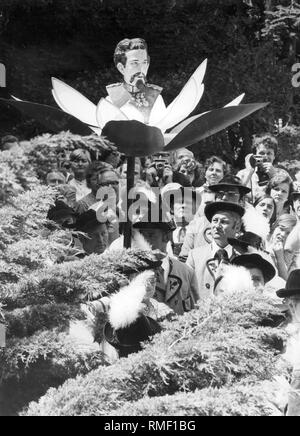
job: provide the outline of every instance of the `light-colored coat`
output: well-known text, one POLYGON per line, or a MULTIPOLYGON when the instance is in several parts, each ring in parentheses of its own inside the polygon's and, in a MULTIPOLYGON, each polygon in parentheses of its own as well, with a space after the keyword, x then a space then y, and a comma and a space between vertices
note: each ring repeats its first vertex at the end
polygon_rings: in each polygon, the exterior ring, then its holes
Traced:
MULTIPOLYGON (((191 250, 188 257, 186 264, 194 270, 195 280, 197 287, 199 291, 199 296, 200 300, 213 296, 214 287, 215 283, 215 277, 214 273, 215 263, 213 259, 214 257, 213 246, 212 244, 208 244, 201 247, 191 250)), ((235 255, 234 251, 233 254, 232 259, 235 255)))

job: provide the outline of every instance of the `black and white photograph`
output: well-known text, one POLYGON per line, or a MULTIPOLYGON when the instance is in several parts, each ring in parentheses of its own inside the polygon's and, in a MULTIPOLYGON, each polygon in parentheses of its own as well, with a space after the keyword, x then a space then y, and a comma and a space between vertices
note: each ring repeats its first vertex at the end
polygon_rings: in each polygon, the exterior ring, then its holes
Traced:
POLYGON ((300 416, 300 1, 285 0, 0 0, 0 417, 93 416, 100 418, 99 431, 129 434, 160 432, 197 432, 202 428, 199 417, 228 416, 300 416))

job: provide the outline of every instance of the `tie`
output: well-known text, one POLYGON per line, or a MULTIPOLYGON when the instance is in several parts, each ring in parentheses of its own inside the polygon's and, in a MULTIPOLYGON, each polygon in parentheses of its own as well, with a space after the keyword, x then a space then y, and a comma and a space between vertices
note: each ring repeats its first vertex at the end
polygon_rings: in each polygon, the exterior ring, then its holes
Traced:
POLYGON ((228 263, 229 263, 229 257, 227 251, 224 249, 219 249, 216 253, 214 258, 218 263, 219 265, 221 262, 228 263))

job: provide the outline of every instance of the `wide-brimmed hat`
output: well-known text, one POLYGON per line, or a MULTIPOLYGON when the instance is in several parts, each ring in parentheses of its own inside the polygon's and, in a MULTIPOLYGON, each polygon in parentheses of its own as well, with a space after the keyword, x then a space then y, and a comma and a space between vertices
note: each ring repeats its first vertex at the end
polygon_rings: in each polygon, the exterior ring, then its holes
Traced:
POLYGON ((295 296, 299 296, 300 298, 300 269, 299 269, 292 271, 288 278, 285 289, 281 289, 277 291, 277 296, 281 298, 286 298, 295 296))
POLYGON ((169 206, 165 202, 160 194, 152 204, 157 208, 158 216, 154 217, 152 215, 152 209, 151 202, 148 202, 146 209, 143 214, 139 217, 137 219, 133 224, 133 229, 160 229, 166 232, 174 231, 176 229, 176 225, 174 220, 170 212, 169 206))
POLYGON ((242 218, 245 213, 245 209, 241 206, 239 204, 228 202, 220 202, 222 201, 218 202, 211 203, 206 206, 204 211, 205 215, 209 222, 211 222, 213 217, 217 212, 224 211, 228 211, 237 213, 242 218))
POLYGON ((245 195, 251 192, 251 189, 244 185, 242 183, 240 178, 236 176, 230 175, 226 175, 218 184, 212 185, 208 188, 213 192, 216 193, 224 189, 228 190, 231 188, 238 188, 241 195, 245 195))
POLYGON ((245 249, 246 249, 250 246, 251 247, 253 247, 258 250, 262 249, 262 245, 263 243, 262 238, 258 235, 252 232, 246 232, 237 238, 228 238, 228 243, 234 247, 241 247, 245 249))
POLYGON ((162 256, 155 252, 150 252, 152 253, 147 252, 143 253, 135 252, 133 256, 134 256, 134 260, 130 264, 126 263, 124 265, 120 265, 120 270, 123 274, 128 275, 138 273, 149 270, 154 270, 158 268, 162 265, 162 256))
POLYGON ((262 271, 264 278, 266 283, 270 281, 275 277, 276 273, 276 271, 273 265, 261 255, 256 253, 252 253, 254 254, 246 254, 238 256, 237 257, 233 259, 231 263, 234 265, 247 267, 250 265, 262 271))
POLYGON ((120 357, 127 357, 129 354, 139 352, 142 348, 141 343, 150 339, 154 335, 161 332, 162 328, 155 320, 142 314, 136 319, 136 321, 130 325, 124 328, 114 329, 109 322, 105 325, 104 331, 105 339, 113 346, 118 350, 120 357))

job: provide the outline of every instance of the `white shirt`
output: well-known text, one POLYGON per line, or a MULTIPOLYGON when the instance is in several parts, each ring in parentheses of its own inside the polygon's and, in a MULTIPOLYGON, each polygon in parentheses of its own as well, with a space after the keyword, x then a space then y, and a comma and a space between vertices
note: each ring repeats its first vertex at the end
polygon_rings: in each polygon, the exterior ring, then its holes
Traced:
POLYGON ((215 255, 220 249, 224 249, 227 252, 228 256, 228 257, 230 260, 233 255, 233 248, 229 243, 226 247, 222 248, 218 246, 214 240, 213 239, 211 246, 212 253, 212 257, 213 259, 215 255))

